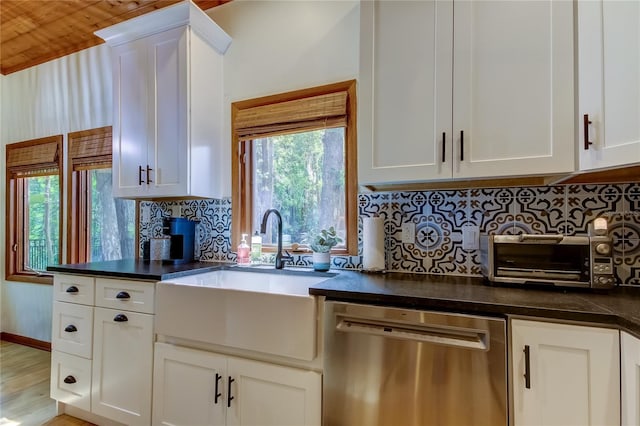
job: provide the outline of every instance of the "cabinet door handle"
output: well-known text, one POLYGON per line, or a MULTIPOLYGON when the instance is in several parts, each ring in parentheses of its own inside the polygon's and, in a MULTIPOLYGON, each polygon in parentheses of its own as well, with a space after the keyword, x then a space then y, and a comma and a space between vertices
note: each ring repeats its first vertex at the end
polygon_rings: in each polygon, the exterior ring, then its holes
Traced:
POLYGON ((230 408, 231 406, 231 402, 234 398, 235 399, 231 394, 231 386, 232 384, 235 380, 230 376, 229 375, 228 384, 228 396, 227 407, 230 408))
POLYGON ((222 378, 222 376, 217 373, 216 372, 215 383, 215 393, 214 404, 216 404, 218 403, 218 399, 223 395, 221 394, 223 393, 219 392, 219 385, 220 381, 222 378))
POLYGON ((70 375, 66 377, 65 377, 63 381, 67 384, 72 384, 76 383, 76 378, 70 375))
POLYGON ((113 321, 118 322, 127 322, 128 320, 127 316, 123 314, 118 314, 114 317, 113 321))
POLYGON ((153 182, 150 177, 150 172, 154 170, 148 165, 147 164, 146 171, 146 180, 147 185, 153 182))
POLYGON ((442 163, 445 163, 446 161, 446 134, 444 131, 442 134, 442 163))
POLYGON ((139 176, 139 185, 141 185, 145 182, 142 179, 143 168, 140 164, 139 168, 139 172, 138 170, 139 176))
POLYGON ((73 286, 68 287, 66 290, 67 293, 78 293, 79 291, 77 287, 72 285, 73 286))
POLYGON ((589 116, 588 114, 584 114, 583 118, 583 122, 584 144, 584 150, 589 150, 589 146, 593 144, 594 143, 589 141, 589 125, 593 122, 589 120, 589 116))
POLYGON ((130 297, 129 293, 125 291, 121 291, 116 295, 116 299, 130 299, 130 297))
POLYGON ((526 390, 531 388, 530 377, 530 349, 529 345, 525 345, 523 350, 525 358, 525 371, 524 376, 525 382, 525 386, 526 390))
POLYGON ((71 324, 67 326, 66 326, 64 330, 64 331, 69 333, 73 332, 77 332, 77 328, 73 325, 71 324))
POLYGON ((464 132, 462 129, 460 132, 460 160, 461 162, 464 161, 464 132))

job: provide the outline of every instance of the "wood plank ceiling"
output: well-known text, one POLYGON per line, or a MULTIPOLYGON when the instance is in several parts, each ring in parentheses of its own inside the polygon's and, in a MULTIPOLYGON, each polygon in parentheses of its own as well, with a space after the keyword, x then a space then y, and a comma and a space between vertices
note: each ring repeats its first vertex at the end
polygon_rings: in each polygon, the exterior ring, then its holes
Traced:
MULTIPOLYGON (((103 43, 104 42, 92 33, 97 30, 178 2, 183 0, 0 0, 0 72, 6 75, 39 64, 103 43)), ((232 0, 193 0, 203 11, 232 0)))

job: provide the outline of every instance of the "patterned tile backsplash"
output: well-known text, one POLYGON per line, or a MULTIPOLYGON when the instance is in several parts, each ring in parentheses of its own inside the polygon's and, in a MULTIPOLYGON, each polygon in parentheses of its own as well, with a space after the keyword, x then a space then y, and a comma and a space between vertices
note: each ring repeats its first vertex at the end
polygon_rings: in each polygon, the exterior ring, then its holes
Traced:
MULTIPOLYGON (((560 186, 408 192, 363 193, 359 195, 359 218, 378 216, 385 219, 385 250, 387 270, 400 272, 469 275, 480 276, 480 256, 478 250, 463 249, 463 226, 477 226, 481 233, 498 234, 541 233, 585 234, 593 218, 606 217, 609 221, 609 231, 614 240, 614 259, 618 281, 622 284, 640 285, 640 183, 597 185, 568 185, 560 186), (412 222, 416 230, 416 241, 412 244, 402 243, 402 224, 412 222)), ((230 244, 231 200, 192 200, 169 202, 141 202, 140 245, 150 238, 162 236, 162 216, 178 215, 199 221, 196 254, 203 261, 235 262, 235 255, 230 244)), ((333 268, 348 269, 361 269, 362 240, 360 219, 359 245, 360 256, 332 256, 333 268)), ((311 267, 311 255, 295 255, 295 266, 311 267)), ((265 263, 274 261, 266 256, 265 263)))

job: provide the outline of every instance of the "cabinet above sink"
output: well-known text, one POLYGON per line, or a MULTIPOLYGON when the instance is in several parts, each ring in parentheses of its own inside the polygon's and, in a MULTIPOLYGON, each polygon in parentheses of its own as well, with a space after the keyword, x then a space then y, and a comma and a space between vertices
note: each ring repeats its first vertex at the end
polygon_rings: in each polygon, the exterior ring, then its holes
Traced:
POLYGON ((115 197, 132 198, 191 197, 220 198, 224 192, 221 176, 228 171, 228 160, 219 156, 222 141, 223 99, 223 56, 231 42, 231 38, 191 1, 179 3, 96 32, 102 38, 112 47, 113 83, 113 189, 115 197))

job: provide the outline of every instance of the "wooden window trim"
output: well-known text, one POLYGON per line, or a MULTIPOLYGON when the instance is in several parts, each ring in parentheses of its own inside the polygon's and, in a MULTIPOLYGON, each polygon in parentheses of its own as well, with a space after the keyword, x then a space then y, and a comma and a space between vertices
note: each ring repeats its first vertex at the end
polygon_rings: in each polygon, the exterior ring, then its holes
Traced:
MULTIPOLYGON (((253 184, 250 177, 245 173, 241 161, 251 162, 251 158, 241 142, 244 137, 240 135, 236 128, 236 119, 244 110, 267 105, 294 101, 339 92, 347 92, 346 108, 345 157, 345 218, 347 229, 347 246, 340 249, 333 249, 331 254, 344 255, 357 255, 358 251, 357 176, 357 124, 356 80, 342 82, 232 103, 231 107, 232 151, 232 247, 236 247, 239 243, 242 230, 252 230, 252 214, 251 197, 247 196, 247 188, 251 188, 253 184)), ((266 123, 260 123, 263 127, 266 123)), ((268 248, 263 249, 268 252, 268 248)))
MULTIPOLYGON (((46 175, 57 175, 59 180, 59 187, 61 192, 63 187, 62 158, 62 151, 63 135, 47 137, 6 145, 6 246, 5 279, 9 281, 26 282, 41 284, 53 284, 53 276, 49 274, 31 272, 24 269, 24 243, 26 239, 25 234, 28 228, 26 221, 28 220, 24 207, 24 199, 26 182, 23 178, 46 175), (33 155, 33 162, 29 164, 28 157, 33 154, 31 147, 40 146, 55 146, 55 153, 51 156, 52 150, 45 149, 46 155, 33 155), (23 156, 19 154, 21 150, 28 155, 23 156)), ((61 216, 59 221, 59 238, 58 253, 62 254, 63 221, 61 216)), ((59 209, 61 215, 63 198, 61 193, 59 209)))

